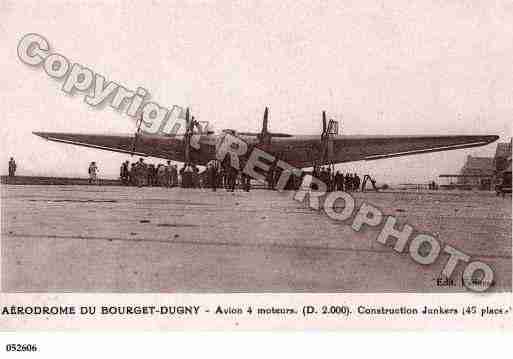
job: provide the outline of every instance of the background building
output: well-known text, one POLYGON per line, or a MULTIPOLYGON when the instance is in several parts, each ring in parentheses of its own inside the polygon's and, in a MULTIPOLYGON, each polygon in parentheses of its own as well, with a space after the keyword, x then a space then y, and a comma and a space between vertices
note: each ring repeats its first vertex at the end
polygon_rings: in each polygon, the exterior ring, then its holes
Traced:
POLYGON ((496 149, 494 157, 480 157, 468 155, 465 163, 458 174, 443 174, 438 177, 447 180, 450 182, 441 185, 442 188, 455 189, 453 188, 470 189, 493 190, 496 184, 504 182, 511 183, 512 142, 510 139, 510 142, 498 143, 496 149))
POLYGON ((492 181, 495 174, 494 158, 490 157, 474 157, 468 154, 466 162, 460 171, 460 177, 458 177, 458 184, 480 189, 485 190, 490 190, 492 185, 492 181))
POLYGON ((510 139, 510 142, 502 143, 498 143, 496 151, 494 158, 494 163, 496 175, 499 175, 505 171, 507 171, 509 166, 509 171, 511 172, 512 148, 512 143, 510 139))
POLYGON ((495 171, 495 179, 496 189, 497 193, 511 193, 512 173, 512 140, 508 143, 498 143, 494 159, 495 171))

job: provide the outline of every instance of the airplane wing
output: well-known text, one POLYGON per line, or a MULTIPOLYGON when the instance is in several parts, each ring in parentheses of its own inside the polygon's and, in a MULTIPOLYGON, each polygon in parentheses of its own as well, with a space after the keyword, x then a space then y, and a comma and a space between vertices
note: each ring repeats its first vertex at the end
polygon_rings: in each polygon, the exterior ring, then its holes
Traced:
MULTIPOLYGON (((323 157, 324 148, 318 136, 292 136, 280 136, 272 139, 269 151, 290 164, 299 168, 311 167, 313 163, 322 164, 339 163, 364 160, 371 160, 425 153, 483 146, 495 141, 500 137, 492 135, 409 136, 367 136, 353 135, 333 136, 327 147, 327 155, 323 157), (324 161, 319 160, 324 157, 324 161)), ((184 162, 184 153, 183 136, 168 137, 155 135, 108 135, 38 132, 33 133, 48 140, 99 149, 142 156, 148 156, 184 162)), ((204 164, 215 157, 215 149, 213 145, 202 146, 201 150, 193 158, 195 163, 204 164)))
POLYGON ((326 146, 326 153, 324 161, 320 161, 324 149, 318 136, 295 136, 291 138, 281 138, 273 140, 273 152, 279 153, 285 161, 299 168, 310 167, 315 162, 320 165, 365 160, 374 160, 402 156, 483 146, 495 141, 500 137, 493 135, 477 135, 473 136, 465 135, 429 136, 371 136, 345 135, 343 136, 333 136, 326 146))
POLYGON ((87 147, 140 156, 146 156, 183 161, 184 156, 183 151, 183 143, 181 136, 169 137, 160 136, 138 135, 139 136, 130 135, 83 134, 44 132, 33 132, 34 134, 50 141, 58 142, 87 147))

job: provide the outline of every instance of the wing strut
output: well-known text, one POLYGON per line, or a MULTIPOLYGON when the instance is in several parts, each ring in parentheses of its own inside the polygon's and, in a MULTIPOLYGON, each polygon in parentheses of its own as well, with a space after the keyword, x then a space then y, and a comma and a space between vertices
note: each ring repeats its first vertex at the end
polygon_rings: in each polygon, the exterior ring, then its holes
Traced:
POLYGON ((187 107, 185 117, 186 129, 184 137, 185 155, 185 164, 187 165, 191 164, 190 151, 191 153, 191 147, 195 148, 199 148, 199 143, 192 141, 194 134, 194 128, 197 127, 201 135, 201 127, 198 121, 194 117, 190 115, 190 111, 187 107))
POLYGON ((141 113, 141 116, 138 122, 137 130, 136 131, 134 135, 134 138, 132 143, 132 147, 131 156, 133 156, 136 151, 136 145, 140 135, 140 132, 143 118, 141 113))
POLYGON ((330 161, 333 166, 334 151, 333 144, 333 136, 338 135, 338 129, 339 131, 338 122, 332 119, 330 119, 328 123, 327 121, 326 111, 322 111, 322 121, 321 144, 321 165, 330 161))
POLYGON ((189 108, 186 108, 185 122, 186 128, 185 134, 184 136, 184 140, 185 152, 184 150, 185 156, 185 165, 189 165, 190 163, 190 142, 192 135, 192 122, 190 119, 190 115, 189 108))

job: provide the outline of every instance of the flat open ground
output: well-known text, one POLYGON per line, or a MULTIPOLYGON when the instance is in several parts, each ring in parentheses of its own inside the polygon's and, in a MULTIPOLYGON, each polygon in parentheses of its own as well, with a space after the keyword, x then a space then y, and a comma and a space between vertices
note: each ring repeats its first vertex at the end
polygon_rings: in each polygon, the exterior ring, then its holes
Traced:
MULTIPOLYGON (((454 287, 437 286, 436 281, 449 255, 441 255, 434 265, 422 266, 416 263, 406 254, 399 254, 376 241, 378 230, 355 232, 345 223, 339 223, 306 208, 288 195, 266 190, 254 190, 249 193, 184 189, 78 186, 25 186, 3 185, 1 189, 2 223, 2 290, 9 292, 268 292, 452 292, 467 290, 460 284, 454 287)), ((511 197, 500 198, 491 193, 475 192, 451 192, 419 193, 386 192, 380 193, 356 193, 355 197, 377 206, 387 214, 393 214, 420 231, 435 234, 441 241, 491 265, 495 269, 496 291, 511 291, 512 266, 511 197)), ((461 278, 461 264, 454 278, 461 278)))

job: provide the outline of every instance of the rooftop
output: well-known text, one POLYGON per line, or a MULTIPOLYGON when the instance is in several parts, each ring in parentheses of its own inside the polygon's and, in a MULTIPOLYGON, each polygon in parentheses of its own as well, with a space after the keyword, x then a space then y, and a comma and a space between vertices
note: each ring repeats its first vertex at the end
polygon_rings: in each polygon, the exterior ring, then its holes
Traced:
POLYGON ((493 172, 495 168, 494 163, 494 158, 490 157, 474 157, 469 155, 465 164, 462 169, 462 171, 467 170, 478 170, 485 171, 485 172, 489 171, 493 172))

